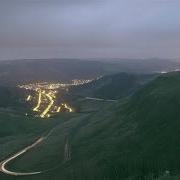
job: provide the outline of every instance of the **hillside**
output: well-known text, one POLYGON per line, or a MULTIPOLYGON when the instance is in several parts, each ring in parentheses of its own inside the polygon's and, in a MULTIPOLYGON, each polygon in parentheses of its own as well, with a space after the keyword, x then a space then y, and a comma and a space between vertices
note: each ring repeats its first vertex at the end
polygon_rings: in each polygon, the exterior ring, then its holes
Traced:
MULTIPOLYGON (((56 180, 61 179, 65 180, 78 179, 90 179, 97 180, 101 179, 114 180, 134 180, 145 179, 150 180, 163 179, 175 179, 180 173, 180 165, 179 167, 180 157, 179 153, 180 147, 180 143, 179 139, 180 135, 180 113, 179 109, 180 105, 180 73, 169 73, 158 77, 154 80, 145 85, 132 96, 113 103, 107 104, 102 107, 96 112, 80 114, 76 113, 72 115, 58 116, 53 120, 55 123, 55 130, 46 142, 24 155, 9 166, 13 169, 27 172, 29 170, 38 170, 51 169, 45 173, 35 176, 29 176, 23 178, 26 180, 56 180), (63 148, 68 140, 70 155, 70 159, 64 163, 63 158, 63 148)), ((7 180, 14 178, 3 175, 2 177, 7 180)), ((51 121, 46 121, 49 128, 51 121)))
MULTIPOLYGON (((107 108, 89 118, 83 126, 73 133, 72 140, 74 143, 74 147, 76 149, 76 156, 86 157, 81 160, 90 160, 94 161, 92 166, 99 167, 100 164, 103 175, 106 174, 111 179, 126 177, 130 176, 132 179, 135 175, 138 178, 152 175, 156 177, 163 174, 167 169, 172 174, 179 174, 179 165, 180 157, 179 153, 180 143, 179 139, 180 135, 180 120, 179 122, 180 115, 179 111, 180 103, 180 73, 171 73, 159 77, 147 85, 126 102, 120 105, 118 103, 107 108)), ((93 168, 98 173, 99 169, 93 168)))
POLYGON ((69 90, 69 94, 82 96, 87 97, 93 97, 105 99, 119 99, 123 97, 127 96, 133 93, 138 89, 142 87, 144 84, 153 79, 156 75, 152 75, 134 74, 123 73, 119 73, 117 74, 104 76, 101 78, 93 81, 87 84, 82 85, 73 87, 69 90))
POLYGON ((179 154, 180 142, 179 140, 180 134, 179 108, 180 104, 180 73, 171 73, 159 77, 144 87, 130 98, 106 107, 97 113, 88 116, 75 125, 70 131, 73 158, 69 166, 73 169, 75 174, 79 175, 79 169, 81 169, 84 176, 86 175, 94 178, 101 179, 106 176, 106 179, 127 179, 128 177, 131 179, 137 179, 145 177, 155 177, 154 178, 164 175, 165 171, 169 171, 171 175, 179 174, 179 165, 180 158, 179 154))
POLYGON ((25 96, 25 91, 17 87, 5 86, 0 86, 0 108, 4 108, 16 110, 19 109, 26 109, 28 107, 26 103, 24 101, 26 94, 25 96))

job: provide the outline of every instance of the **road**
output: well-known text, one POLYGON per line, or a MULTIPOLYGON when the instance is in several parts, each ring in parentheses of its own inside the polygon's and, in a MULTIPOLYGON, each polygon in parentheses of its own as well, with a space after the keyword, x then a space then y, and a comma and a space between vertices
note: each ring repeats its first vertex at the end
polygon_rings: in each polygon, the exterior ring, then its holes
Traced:
POLYGON ((5 174, 15 176, 25 176, 38 174, 43 173, 43 171, 31 172, 24 173, 20 172, 17 172, 11 171, 7 169, 6 168, 9 163, 13 160, 17 158, 28 151, 36 146, 42 142, 46 139, 51 135, 55 128, 53 128, 53 130, 52 128, 46 136, 43 136, 41 137, 32 144, 26 147, 20 151, 15 154, 11 156, 5 160, 1 162, 0 163, 0 171, 5 174))
POLYGON ((50 102, 46 108, 41 114, 40 117, 43 118, 46 116, 46 113, 47 115, 54 103, 53 97, 49 94, 51 93, 48 94, 45 94, 48 98, 50 102))
POLYGON ((6 169, 7 164, 11 161, 15 159, 21 155, 25 153, 29 150, 36 146, 44 140, 44 137, 41 137, 32 144, 24 148, 24 149, 13 155, 7 159, 0 163, 0 171, 4 173, 9 175, 20 176, 31 175, 43 173, 41 171, 35 172, 30 172, 26 173, 16 172, 10 171, 6 169))
POLYGON ((85 99, 89 100, 102 101, 116 102, 118 100, 106 99, 97 98, 89 97, 85 97, 85 99))

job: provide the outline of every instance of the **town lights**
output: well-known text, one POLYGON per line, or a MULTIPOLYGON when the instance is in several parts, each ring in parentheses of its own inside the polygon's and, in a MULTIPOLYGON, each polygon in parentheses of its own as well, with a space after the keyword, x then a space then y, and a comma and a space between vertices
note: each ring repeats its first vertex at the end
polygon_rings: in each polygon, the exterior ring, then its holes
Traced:
POLYGON ((28 90, 29 90, 34 93, 32 93, 33 94, 27 96, 26 101, 31 101, 31 105, 34 101, 35 105, 36 106, 31 109, 35 112, 37 112, 36 116, 43 118, 49 118, 53 114, 66 111, 67 112, 73 112, 73 109, 66 103, 62 103, 59 105, 58 106, 56 105, 57 101, 57 97, 58 89, 62 89, 65 87, 67 87, 63 90, 69 89, 67 88, 71 85, 76 85, 79 83, 83 83, 87 81, 77 81, 70 84, 63 84, 57 83, 59 84, 47 83, 48 82, 42 83, 37 83, 25 85, 20 85, 17 87, 22 88, 28 90))

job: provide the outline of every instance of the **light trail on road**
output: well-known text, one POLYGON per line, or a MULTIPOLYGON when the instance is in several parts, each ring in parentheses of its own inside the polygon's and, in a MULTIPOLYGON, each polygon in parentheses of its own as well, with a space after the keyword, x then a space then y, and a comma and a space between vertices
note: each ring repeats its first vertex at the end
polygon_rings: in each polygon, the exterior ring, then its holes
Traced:
POLYGON ((32 144, 26 147, 20 151, 15 154, 11 156, 5 160, 1 162, 0 163, 0 171, 5 174, 13 176, 23 176, 36 175, 44 172, 48 170, 43 171, 31 172, 24 173, 22 172, 16 172, 8 170, 6 166, 13 160, 17 158, 23 154, 27 152, 31 149, 38 145, 48 138, 53 132, 56 128, 57 127, 55 127, 51 129, 46 136, 43 136, 38 139, 32 144))
POLYGON ((56 112, 60 112, 61 108, 61 106, 59 106, 56 112))
POLYGON ((73 112, 72 108, 70 107, 65 103, 66 104, 62 104, 65 108, 69 110, 69 112, 73 112))
POLYGON ((42 137, 40 138, 32 144, 33 145, 28 146, 19 152, 15 154, 9 158, 0 163, 0 171, 6 174, 16 176, 22 176, 33 175, 42 173, 41 171, 35 172, 26 172, 28 173, 15 172, 7 170, 6 167, 9 162, 15 159, 21 155, 25 153, 29 150, 36 146, 44 140, 44 137, 42 137))
POLYGON ((49 112, 54 103, 53 97, 49 94, 51 93, 46 94, 46 95, 50 101, 50 102, 45 110, 41 113, 40 117, 43 118, 45 117, 48 112, 49 112))
POLYGON ((39 108, 41 104, 42 93, 41 90, 42 89, 38 90, 39 95, 38 96, 38 101, 37 106, 32 110, 34 111, 38 111, 39 108))
POLYGON ((31 95, 27 95, 29 96, 27 97, 26 101, 30 101, 31 99, 31 95))

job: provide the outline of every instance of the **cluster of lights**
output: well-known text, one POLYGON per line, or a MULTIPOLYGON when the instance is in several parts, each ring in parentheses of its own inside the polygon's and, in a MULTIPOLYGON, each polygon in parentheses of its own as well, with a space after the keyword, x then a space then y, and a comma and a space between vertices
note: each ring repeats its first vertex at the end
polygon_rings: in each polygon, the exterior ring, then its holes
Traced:
POLYGON ((73 110, 69 105, 65 103, 61 103, 59 106, 55 106, 56 96, 57 91, 53 90, 51 90, 36 88, 36 90, 37 96, 34 97, 30 95, 27 96, 26 101, 30 102, 34 98, 37 102, 35 107, 33 107, 33 111, 35 112, 39 112, 39 117, 44 118, 50 117, 52 113, 62 112, 64 110, 68 112, 73 112, 73 110))
MULTIPOLYGON (((54 83, 44 82, 27 84, 23 85, 19 85, 18 87, 24 89, 36 92, 37 95, 33 96, 34 95, 28 95, 26 99, 27 102, 34 101, 32 102, 36 101, 36 105, 34 106, 32 110, 35 112, 37 112, 39 117, 44 118, 52 116, 50 115, 52 114, 62 112, 64 111, 69 112, 73 112, 73 109, 66 103, 61 103, 60 105, 56 105, 55 106, 57 97, 56 98, 57 90, 60 89, 64 89, 68 92, 68 88, 72 86, 76 86, 89 83, 89 82, 93 81, 93 79, 89 80, 81 80, 75 79, 68 83, 54 83)), ((97 77, 96 80, 101 78, 102 77, 97 77)))
POLYGON ((67 88, 71 86, 76 86, 88 83, 92 81, 93 81, 93 79, 89 80, 83 80, 83 79, 81 80, 75 79, 73 80, 69 83, 52 83, 46 82, 34 83, 22 85, 17 86, 20 88, 22 88, 28 90, 33 90, 37 91, 35 90, 40 89, 53 90, 61 88, 62 89, 67 88))
POLYGON ((56 95, 58 91, 57 91, 55 87, 59 87, 58 85, 43 83, 38 83, 34 84, 31 84, 18 86, 21 88, 25 88, 24 89, 33 91, 37 94, 35 95, 28 95, 26 99, 27 102, 35 101, 35 105, 32 110, 37 113, 38 113, 38 116, 42 118, 47 118, 51 116, 51 114, 55 114, 56 113, 65 111, 68 112, 73 112, 73 109, 66 103, 61 103, 59 106, 55 105, 55 104, 57 97, 56 95), (42 85, 44 84, 45 86, 42 85))

